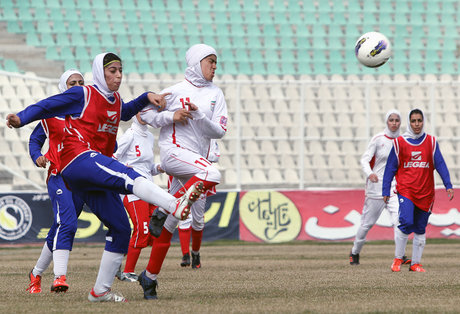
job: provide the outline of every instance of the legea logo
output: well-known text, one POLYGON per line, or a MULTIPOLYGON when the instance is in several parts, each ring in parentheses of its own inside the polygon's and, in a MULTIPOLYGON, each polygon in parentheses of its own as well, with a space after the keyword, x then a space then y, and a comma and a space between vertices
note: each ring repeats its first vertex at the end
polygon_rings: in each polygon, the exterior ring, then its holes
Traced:
POLYGON ((240 218, 250 232, 263 241, 272 243, 287 242, 296 239, 302 227, 302 221, 299 211, 291 200, 281 193, 274 191, 249 191, 240 199, 240 218))
POLYGON ((421 161, 422 159, 422 155, 420 151, 415 151, 411 152, 411 160, 416 161, 421 161))

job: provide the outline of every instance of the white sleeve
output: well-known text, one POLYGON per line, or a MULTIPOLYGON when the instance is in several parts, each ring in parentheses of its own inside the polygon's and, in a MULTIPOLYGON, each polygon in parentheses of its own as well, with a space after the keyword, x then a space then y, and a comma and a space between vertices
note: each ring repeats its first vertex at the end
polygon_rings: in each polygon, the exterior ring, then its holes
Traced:
POLYGON ((133 136, 132 132, 128 131, 126 131, 117 142, 118 147, 116 151, 113 155, 113 157, 122 163, 125 163, 126 158, 126 154, 130 147, 133 140, 133 136))
POLYGON ((145 109, 141 111, 141 119, 148 124, 155 128, 160 128, 164 126, 169 125, 173 123, 173 119, 174 113, 166 110, 159 112, 157 110, 154 106, 150 105, 148 105, 145 109))
POLYGON ((212 120, 206 117, 204 113, 203 113, 198 110, 192 113, 193 118, 198 120, 202 120, 203 124, 203 131, 204 135, 211 139, 219 139, 223 137, 226 133, 227 129, 227 106, 221 90, 217 96, 216 103, 214 109, 212 120))
POLYGON ((374 156, 376 151, 376 138, 374 137, 369 143, 367 149, 363 154, 360 161, 362 168, 362 169, 366 176, 366 178, 373 173, 373 172, 370 166, 370 162, 374 156))
POLYGON ((160 171, 158 171, 158 166, 161 164, 159 163, 154 163, 153 162, 152 167, 150 172, 152 176, 156 176, 156 175, 160 174, 160 171))

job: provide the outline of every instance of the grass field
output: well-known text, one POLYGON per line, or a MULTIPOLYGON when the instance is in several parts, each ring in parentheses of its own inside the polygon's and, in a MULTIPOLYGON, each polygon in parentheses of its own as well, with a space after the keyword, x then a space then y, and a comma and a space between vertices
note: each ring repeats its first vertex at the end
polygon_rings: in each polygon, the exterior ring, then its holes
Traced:
MULTIPOLYGON (((103 247, 99 245, 77 245, 71 255, 68 273, 69 292, 58 295, 48 292, 52 281, 52 268, 46 272, 42 281, 43 293, 32 295, 25 291, 28 284, 27 275, 40 253, 41 247, 5 248, 0 249, 0 292, 2 296, 0 303, 0 313, 213 313, 395 313, 460 313, 460 280, 459 275, 460 241, 428 241, 423 258, 423 264, 427 273, 411 273, 405 265, 400 273, 391 273, 390 268, 394 250, 392 242, 372 243, 366 244, 361 255, 361 266, 350 266, 347 258, 352 243, 318 243, 306 242, 274 245, 262 244, 240 244, 236 242, 206 243, 201 250, 203 269, 195 270, 179 267, 181 254, 178 244, 171 247, 159 278, 158 301, 144 301, 142 290, 138 283, 126 283, 115 280, 113 290, 121 293, 130 301, 124 304, 106 303, 94 304, 87 301, 87 295, 95 280, 103 247)), ((146 249, 142 253, 136 269, 138 273, 145 267, 150 249, 146 249)))

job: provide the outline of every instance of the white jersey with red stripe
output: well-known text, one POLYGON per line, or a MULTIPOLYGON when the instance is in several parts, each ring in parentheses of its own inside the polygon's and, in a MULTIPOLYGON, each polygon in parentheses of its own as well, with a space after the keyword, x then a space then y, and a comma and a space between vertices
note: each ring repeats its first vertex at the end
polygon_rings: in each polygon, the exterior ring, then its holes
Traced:
MULTIPOLYGON (((360 163, 361 162, 362 169, 367 179, 366 182, 366 197, 373 198, 382 199, 382 181, 388 156, 393 146, 393 138, 389 137, 382 132, 374 136, 369 143, 367 149, 362 156, 360 163), (378 178, 378 182, 370 182, 369 177, 374 172, 378 178)), ((395 188, 395 180, 393 180, 391 189, 393 197, 395 188)))
POLYGON ((159 144, 162 154, 173 147, 180 147, 198 154, 208 159, 211 148, 211 139, 223 137, 218 132, 226 131, 227 121, 227 107, 222 90, 214 84, 204 87, 197 87, 185 80, 160 92, 162 93, 171 93, 166 99, 167 103, 165 109, 161 112, 157 112, 157 110, 151 106, 146 107, 143 111, 141 116, 144 121, 156 128, 161 128, 159 139, 159 144), (190 102, 194 104, 198 107, 198 111, 192 111, 193 120, 188 120, 188 124, 173 123, 173 118, 174 112, 182 108, 188 108, 185 102, 190 102), (211 121, 213 127, 209 127, 209 121, 211 121))
MULTIPOLYGON (((131 167, 148 179, 153 182, 152 176, 158 174, 158 164, 154 164, 154 146, 155 140, 153 135, 147 128, 147 126, 142 126, 137 123, 133 123, 131 127, 117 140, 118 146, 117 150, 113 156, 116 159, 127 166, 131 167)), ((137 196, 129 194, 128 198, 130 202, 139 199, 137 196)))

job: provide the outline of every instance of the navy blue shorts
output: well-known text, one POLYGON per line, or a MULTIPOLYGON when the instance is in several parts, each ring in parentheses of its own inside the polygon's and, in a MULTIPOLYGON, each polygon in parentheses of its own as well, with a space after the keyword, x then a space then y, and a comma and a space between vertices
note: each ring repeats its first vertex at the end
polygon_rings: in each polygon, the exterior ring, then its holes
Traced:
POLYGON ((399 207, 399 221, 400 223, 398 227, 403 233, 408 234, 413 232, 417 234, 424 234, 426 231, 426 227, 428 223, 429 216, 431 215, 431 211, 427 212, 420 209, 409 199, 399 194, 398 193, 399 207))
POLYGON ((141 175, 131 168, 127 167, 119 162, 98 152, 90 151, 82 154, 74 160, 62 171, 62 175, 72 192, 81 198, 108 229, 106 236, 106 243, 105 250, 112 252, 126 254, 128 249, 131 231, 130 223, 119 194, 131 194, 134 180, 141 175))

